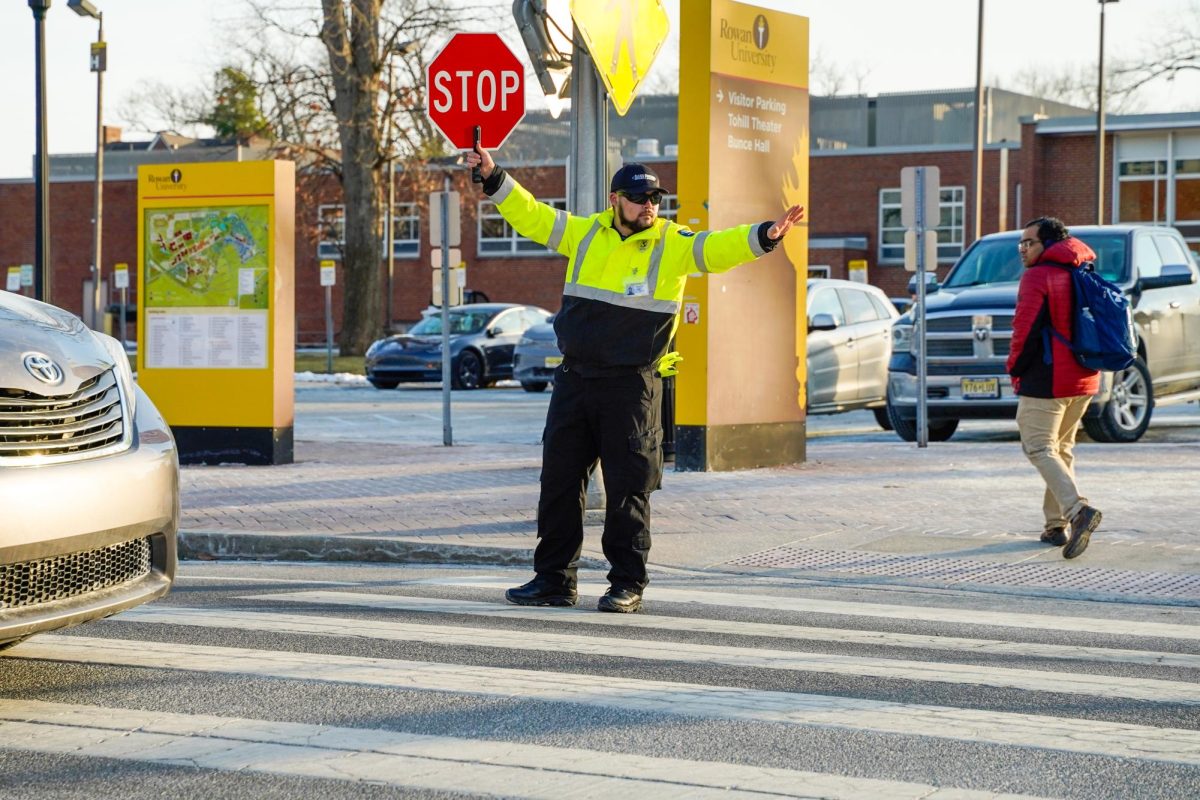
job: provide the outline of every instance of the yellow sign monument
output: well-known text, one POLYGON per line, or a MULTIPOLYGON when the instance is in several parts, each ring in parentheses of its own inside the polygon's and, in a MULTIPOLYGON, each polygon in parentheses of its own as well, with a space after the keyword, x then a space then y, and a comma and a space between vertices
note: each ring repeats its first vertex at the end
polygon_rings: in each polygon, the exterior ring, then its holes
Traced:
POLYGON ((618 114, 625 116, 669 33, 669 20, 660 0, 571 0, 570 10, 575 26, 586 45, 618 114))
POLYGON ((182 463, 216 463, 279 464, 293 461, 295 172, 291 161, 257 161, 141 166, 138 181, 138 379, 172 428, 182 463))
MULTIPOLYGON (((731 0, 690 0, 681 18, 678 209, 677 220, 695 230, 777 219, 791 204, 809 205, 808 19, 731 0)), ((687 360, 677 379, 676 470, 725 470, 798 463, 805 458, 807 221, 789 233, 782 246, 757 262, 724 274, 689 279, 676 348, 687 360)))

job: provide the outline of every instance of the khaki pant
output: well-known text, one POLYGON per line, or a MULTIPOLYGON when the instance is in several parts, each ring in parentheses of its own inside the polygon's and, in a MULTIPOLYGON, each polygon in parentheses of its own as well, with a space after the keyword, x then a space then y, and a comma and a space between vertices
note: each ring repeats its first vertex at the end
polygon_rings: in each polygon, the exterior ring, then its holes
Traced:
POLYGON ((1073 466, 1073 450, 1080 421, 1090 402, 1091 395, 1063 398, 1041 398, 1020 396, 1018 400, 1017 420, 1023 452, 1040 473, 1046 485, 1043 502, 1045 529, 1067 527, 1070 519, 1088 502, 1078 493, 1073 466))

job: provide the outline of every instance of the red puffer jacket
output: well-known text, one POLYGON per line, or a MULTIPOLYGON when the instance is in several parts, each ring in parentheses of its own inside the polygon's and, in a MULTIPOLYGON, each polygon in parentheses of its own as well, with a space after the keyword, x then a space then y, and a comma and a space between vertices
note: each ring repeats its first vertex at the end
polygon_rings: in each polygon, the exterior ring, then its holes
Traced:
POLYGON ((1015 393, 1028 397, 1055 398, 1096 394, 1099 388, 1099 373, 1081 366, 1067 346, 1054 337, 1049 337, 1051 349, 1050 364, 1044 357, 1047 337, 1042 333, 1048 324, 1069 340, 1072 334, 1073 291, 1072 276, 1059 265, 1077 268, 1083 263, 1095 260, 1096 255, 1086 243, 1070 237, 1046 248, 1038 262, 1025 270, 1020 281, 1016 311, 1013 322, 1013 334, 1007 365, 1015 393))

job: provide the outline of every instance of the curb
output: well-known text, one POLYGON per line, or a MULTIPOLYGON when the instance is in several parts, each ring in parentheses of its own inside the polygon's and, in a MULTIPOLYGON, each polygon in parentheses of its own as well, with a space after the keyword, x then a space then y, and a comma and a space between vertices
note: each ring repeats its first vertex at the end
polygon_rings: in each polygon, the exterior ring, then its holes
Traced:
MULTIPOLYGON (((503 547, 364 536, 329 536, 305 533, 278 533, 180 530, 177 535, 178 557, 182 560, 234 560, 352 562, 421 564, 446 564, 532 567, 532 550, 526 547, 503 547)), ((578 566, 586 568, 607 567, 606 562, 584 557, 578 566)))

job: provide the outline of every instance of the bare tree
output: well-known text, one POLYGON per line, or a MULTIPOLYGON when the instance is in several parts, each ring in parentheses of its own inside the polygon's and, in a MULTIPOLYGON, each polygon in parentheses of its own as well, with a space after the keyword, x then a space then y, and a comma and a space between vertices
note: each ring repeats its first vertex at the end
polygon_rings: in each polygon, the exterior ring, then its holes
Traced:
MULTIPOLYGON (((1097 63, 1055 66, 1027 65, 1011 76, 994 76, 988 80, 989 85, 1031 96, 1095 110, 1098 73, 1097 63)), ((1105 84, 1105 108, 1108 113, 1136 113, 1144 107, 1144 101, 1137 91, 1138 87, 1123 70, 1124 62, 1118 61, 1109 68, 1106 67, 1107 77, 1105 84)))
POLYGON ((866 87, 871 71, 870 67, 858 60, 850 64, 835 61, 821 46, 812 55, 809 71, 811 94, 829 97, 850 95, 859 96, 866 94, 866 87))
POLYGON ((1154 82, 1164 80, 1171 81, 1184 74, 1200 71, 1200 0, 1192 0, 1186 10, 1156 31, 1154 40, 1145 44, 1142 55, 1114 66, 1110 74, 1124 81, 1133 91, 1154 82))

